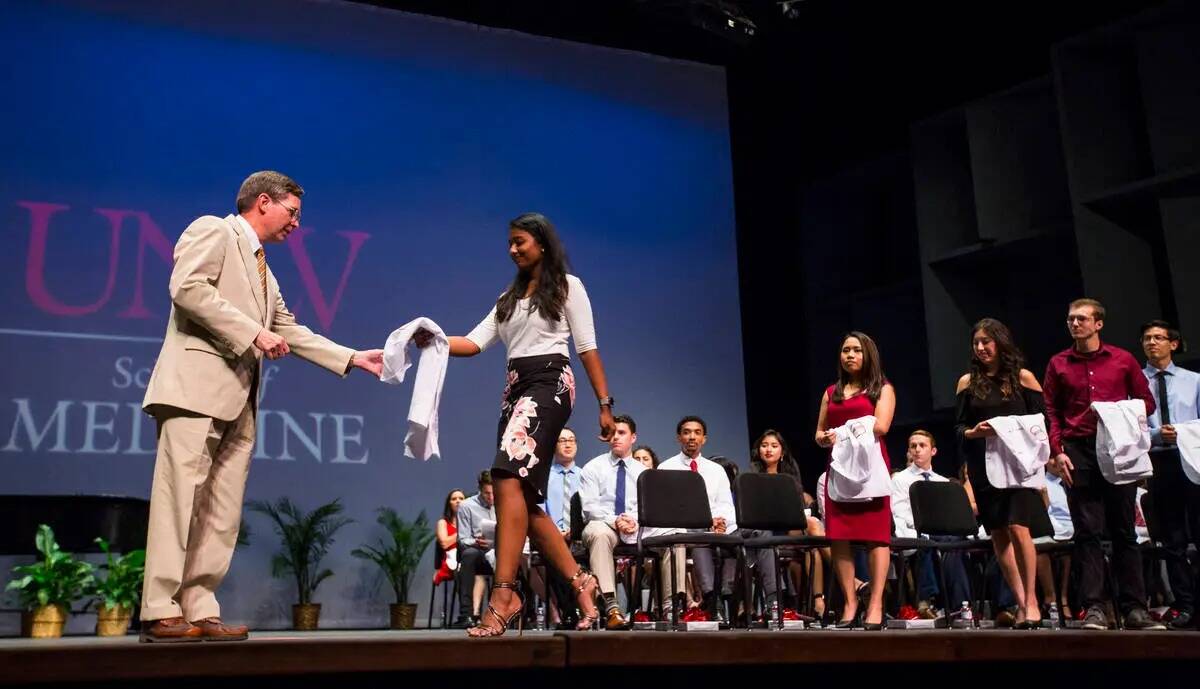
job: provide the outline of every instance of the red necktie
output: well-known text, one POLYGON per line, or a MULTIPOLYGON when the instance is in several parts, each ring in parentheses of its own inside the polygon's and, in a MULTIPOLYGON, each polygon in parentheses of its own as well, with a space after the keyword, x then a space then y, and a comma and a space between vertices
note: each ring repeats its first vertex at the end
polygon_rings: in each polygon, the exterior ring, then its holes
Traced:
POLYGON ((698 465, 695 459, 692 459, 690 463, 690 470, 693 472, 698 472, 698 465))

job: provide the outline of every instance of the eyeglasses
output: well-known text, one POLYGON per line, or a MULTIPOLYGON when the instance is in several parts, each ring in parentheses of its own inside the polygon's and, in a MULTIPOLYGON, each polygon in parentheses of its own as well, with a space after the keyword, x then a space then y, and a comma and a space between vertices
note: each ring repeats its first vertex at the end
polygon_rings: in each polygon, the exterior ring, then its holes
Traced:
POLYGON ((1148 335, 1142 338, 1142 342, 1153 342, 1158 343, 1167 342, 1171 339, 1169 337, 1162 335, 1148 335))
POLYGON ((576 440, 573 438, 561 438, 556 441, 560 444, 568 444, 566 445, 576 444, 576 440))
POLYGON ((298 221, 301 215, 301 210, 297 208, 294 208, 278 200, 271 199, 276 203, 286 209, 289 213, 292 219, 298 221))
POLYGON ((1093 316, 1075 315, 1069 315, 1066 319, 1068 323, 1077 322, 1086 322, 1092 320, 1093 316))

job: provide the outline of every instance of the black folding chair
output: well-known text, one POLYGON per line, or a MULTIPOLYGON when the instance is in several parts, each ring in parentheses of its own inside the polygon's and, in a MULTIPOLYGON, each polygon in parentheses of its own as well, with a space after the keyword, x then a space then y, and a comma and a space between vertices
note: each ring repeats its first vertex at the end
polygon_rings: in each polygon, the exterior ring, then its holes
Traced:
MULTIPOLYGON (((638 478, 638 522, 640 526, 635 554, 635 580, 644 559, 650 559, 657 563, 664 557, 658 550, 668 553, 676 546, 692 546, 730 549, 735 552, 743 569, 745 565, 744 539, 737 536, 710 532, 713 520, 703 479, 697 472, 670 470, 643 471, 638 478), (691 529, 704 531, 690 531, 644 538, 641 531, 646 528, 691 529)), ((680 611, 678 605, 672 605, 672 626, 677 625, 680 611)), ((675 581, 675 568, 671 567, 671 592, 677 591, 679 582, 675 581)), ((659 581, 659 591, 663 590, 663 582, 659 581)))
MULTIPOLYGON (((949 597, 942 560, 947 552, 975 552, 992 553, 993 547, 990 541, 978 538, 978 525, 965 490, 960 484, 953 482, 917 481, 910 486, 910 502, 912 506, 915 530, 922 536, 952 537, 956 540, 933 540, 929 538, 903 539, 893 539, 893 543, 906 548, 922 548, 935 552, 940 586, 944 597, 949 597)), ((980 599, 974 595, 972 599, 978 609, 980 599)), ((945 601, 948 615, 951 601, 945 601)))
MULTIPOLYGON (((735 482, 737 523, 740 528, 778 532, 806 531, 807 522, 802 493, 798 482, 791 476, 760 473, 740 473, 735 482)), ((744 539, 743 545, 746 550, 772 549, 777 591, 784 590, 778 551, 779 547, 794 547, 802 551, 830 546, 830 541, 826 538, 803 535, 772 535, 744 539)), ((743 571, 746 593, 750 590, 749 558, 746 557, 743 571)), ((745 608, 745 621, 748 629, 751 622, 750 598, 747 594, 745 608)), ((782 616, 779 623, 782 627, 782 616)))

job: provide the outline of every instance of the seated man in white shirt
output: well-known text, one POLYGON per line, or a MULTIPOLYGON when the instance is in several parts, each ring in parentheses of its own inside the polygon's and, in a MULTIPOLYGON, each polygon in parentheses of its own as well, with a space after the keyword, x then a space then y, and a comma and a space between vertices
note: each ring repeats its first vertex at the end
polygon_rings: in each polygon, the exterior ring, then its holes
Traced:
MULTIPOLYGON (((707 426, 701 418, 687 415, 677 425, 677 437, 682 452, 660 463, 659 470, 677 470, 698 472, 705 482, 713 523, 711 532, 749 537, 762 534, 755 532, 744 533, 738 529, 729 478, 724 467, 702 456, 701 450, 707 440, 707 426)), ((732 595, 733 579, 732 572, 721 578, 725 581, 717 582, 714 554, 710 548, 692 548, 693 573, 702 594, 702 603, 699 616, 689 615, 685 621, 719 618, 717 583, 721 583, 721 594, 732 595)), ((761 582, 768 609, 778 596, 774 562, 770 549, 760 549, 754 554, 757 576, 761 582)))
MULTIPOLYGON (((614 417, 615 431, 610 441, 610 451, 591 460, 585 465, 580 476, 579 492, 586 526, 583 531, 583 542, 588 551, 590 567, 597 579, 605 604, 605 628, 612 630, 627 628, 628 623, 619 606, 616 595, 616 582, 613 552, 619 542, 636 543, 638 528, 637 478, 646 467, 632 456, 632 449, 637 440, 635 420, 625 414, 614 417)), ((677 571, 674 579, 682 591, 686 562, 682 556, 674 557, 669 553, 662 559, 663 567, 662 578, 664 591, 672 581, 670 568, 674 562, 677 571)), ((663 594, 664 608, 670 604, 669 597, 663 594)), ((643 536, 658 535, 647 532, 643 536)))
MULTIPOLYGON (((932 434, 924 430, 915 430, 909 437, 907 449, 908 467, 892 475, 891 502, 895 536, 902 538, 917 538, 910 496, 910 486, 919 481, 947 482, 949 479, 933 471, 932 460, 937 453, 936 442, 932 434)), ((930 602, 941 591, 930 551, 926 550, 918 553, 920 559, 918 590, 918 616, 930 620, 938 615, 930 602)), ((960 601, 969 599, 969 587, 961 553, 948 553, 943 557, 942 565, 950 595, 942 602, 948 606, 954 606, 960 601)), ((956 540, 951 537, 946 540, 956 540)))

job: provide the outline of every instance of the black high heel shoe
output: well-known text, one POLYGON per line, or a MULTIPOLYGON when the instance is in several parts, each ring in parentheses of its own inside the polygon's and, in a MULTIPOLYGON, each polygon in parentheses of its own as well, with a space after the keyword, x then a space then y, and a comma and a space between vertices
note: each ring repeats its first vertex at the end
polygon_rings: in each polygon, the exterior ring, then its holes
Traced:
POLYGON ((523 635, 523 614, 525 599, 521 591, 514 582, 503 582, 495 581, 492 586, 493 590, 502 588, 511 590, 520 602, 520 606, 505 619, 495 610, 490 599, 486 612, 494 617, 500 627, 491 627, 483 624, 482 620, 475 626, 467 630, 468 636, 472 638, 486 638, 504 636, 515 617, 517 623, 518 635, 523 635))
POLYGON ((832 627, 836 630, 849 630, 863 627, 863 609, 860 607, 852 619, 844 620, 840 620, 832 627))

